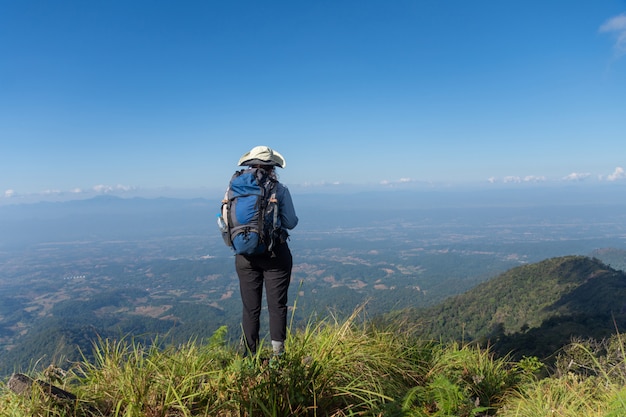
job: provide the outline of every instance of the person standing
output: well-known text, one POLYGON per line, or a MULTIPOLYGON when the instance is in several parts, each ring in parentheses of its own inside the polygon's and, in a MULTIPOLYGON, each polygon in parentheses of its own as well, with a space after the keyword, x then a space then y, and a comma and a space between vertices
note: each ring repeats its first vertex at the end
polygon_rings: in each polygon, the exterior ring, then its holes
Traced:
POLYGON ((259 344, 260 318, 262 303, 263 286, 265 286, 269 317, 270 337, 274 355, 282 354, 286 337, 288 289, 290 284, 293 261, 291 252, 287 242, 288 235, 287 231, 297 227, 298 220, 289 190, 277 180, 276 167, 285 168, 286 164, 285 160, 281 154, 266 146, 256 146, 240 158, 238 165, 265 170, 271 180, 276 182, 275 197, 277 201, 278 211, 277 226, 279 231, 278 236, 270 251, 257 255, 235 255, 235 266, 239 281, 243 308, 242 319, 242 325, 248 352, 255 354, 259 344))

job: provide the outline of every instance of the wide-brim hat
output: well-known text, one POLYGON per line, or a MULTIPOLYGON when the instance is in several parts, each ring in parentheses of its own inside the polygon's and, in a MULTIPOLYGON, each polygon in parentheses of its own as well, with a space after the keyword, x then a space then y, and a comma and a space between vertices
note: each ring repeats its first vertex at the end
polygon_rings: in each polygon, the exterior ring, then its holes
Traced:
POLYGON ((283 156, 279 153, 266 146, 256 146, 240 158, 238 165, 241 166, 268 165, 277 166, 282 168, 286 168, 286 162, 283 156))

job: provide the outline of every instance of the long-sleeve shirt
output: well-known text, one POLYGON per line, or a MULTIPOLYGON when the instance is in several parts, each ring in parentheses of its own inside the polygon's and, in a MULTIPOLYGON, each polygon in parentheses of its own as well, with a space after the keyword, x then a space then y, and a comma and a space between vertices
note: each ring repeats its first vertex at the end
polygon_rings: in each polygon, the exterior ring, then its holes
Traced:
POLYGON ((296 214, 292 199, 289 191, 287 187, 278 182, 276 190, 276 198, 279 203, 279 226, 286 229, 292 229, 296 227, 299 220, 296 214))

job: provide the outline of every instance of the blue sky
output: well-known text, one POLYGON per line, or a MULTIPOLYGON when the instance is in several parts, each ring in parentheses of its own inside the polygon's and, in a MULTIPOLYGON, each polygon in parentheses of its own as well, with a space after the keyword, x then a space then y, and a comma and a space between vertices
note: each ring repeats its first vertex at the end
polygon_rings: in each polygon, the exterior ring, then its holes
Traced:
POLYGON ((182 195, 204 197, 214 189, 223 189, 241 155, 257 144, 273 147, 284 155, 288 163, 280 179, 295 191, 326 189, 342 185, 360 187, 458 186, 539 183, 626 183, 626 1, 434 1, 162 1, 22 1, 0 0, 0 169, 0 203, 46 198, 68 198, 104 193, 134 195, 182 195))

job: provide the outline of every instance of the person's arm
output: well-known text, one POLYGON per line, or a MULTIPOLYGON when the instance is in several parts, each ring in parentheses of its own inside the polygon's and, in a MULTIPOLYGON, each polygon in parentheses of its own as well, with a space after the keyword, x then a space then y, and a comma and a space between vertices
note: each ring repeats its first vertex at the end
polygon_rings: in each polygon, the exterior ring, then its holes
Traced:
POLYGON ((287 229, 292 229, 296 227, 298 223, 298 218, 296 214, 292 199, 289 191, 286 187, 281 184, 279 184, 277 192, 277 198, 279 201, 279 210, 281 223, 281 227, 287 229))

